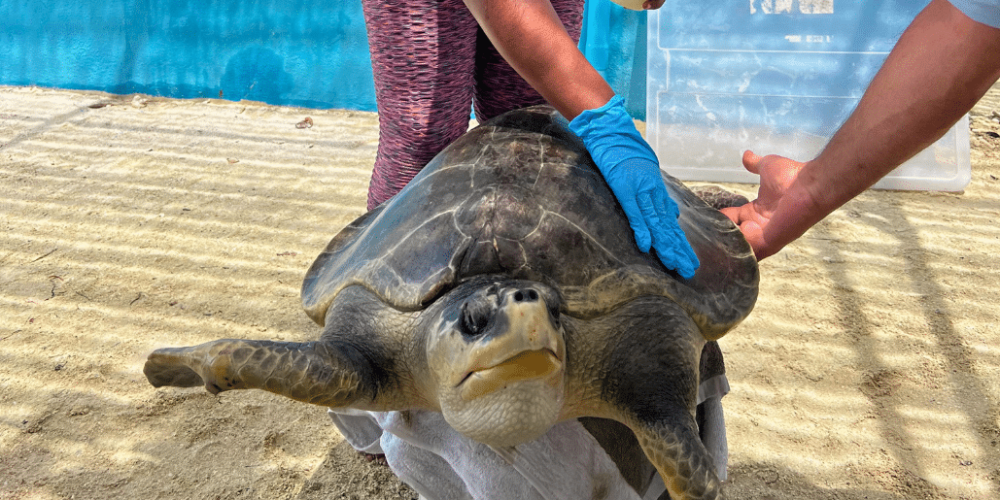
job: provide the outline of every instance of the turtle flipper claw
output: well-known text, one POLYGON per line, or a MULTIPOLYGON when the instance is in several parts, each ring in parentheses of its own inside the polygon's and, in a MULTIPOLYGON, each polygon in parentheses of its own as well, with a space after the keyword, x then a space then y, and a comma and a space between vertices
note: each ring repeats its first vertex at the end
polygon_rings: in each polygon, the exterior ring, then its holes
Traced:
POLYGON ((195 387, 205 383, 201 376, 184 362, 182 357, 177 354, 183 349, 169 348, 156 350, 148 356, 143 371, 150 384, 157 388, 166 386, 183 387, 195 387))
POLYGON ((185 366, 181 366, 157 365, 155 362, 147 361, 144 372, 150 384, 157 388, 166 386, 181 387, 194 387, 203 384, 201 377, 196 372, 185 366))
POLYGON ((153 351, 146 360, 146 364, 142 370, 150 384, 154 387, 195 387, 202 385, 213 394, 219 394, 220 388, 211 380, 207 380, 194 366, 204 366, 204 356, 199 356, 200 346, 193 347, 169 347, 153 351))

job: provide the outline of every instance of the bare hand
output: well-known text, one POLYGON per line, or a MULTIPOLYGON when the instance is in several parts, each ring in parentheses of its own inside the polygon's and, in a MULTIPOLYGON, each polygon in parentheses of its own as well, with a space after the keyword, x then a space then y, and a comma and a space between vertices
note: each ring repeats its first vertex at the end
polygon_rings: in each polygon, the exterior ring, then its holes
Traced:
POLYGON ((762 157, 748 150, 744 152, 742 159, 743 165, 747 170, 760 176, 760 185, 757 199, 740 207, 724 208, 722 212, 738 225, 753 249, 757 259, 761 260, 779 251, 788 241, 768 241, 766 229, 775 211, 804 164, 784 157, 773 155, 762 157))

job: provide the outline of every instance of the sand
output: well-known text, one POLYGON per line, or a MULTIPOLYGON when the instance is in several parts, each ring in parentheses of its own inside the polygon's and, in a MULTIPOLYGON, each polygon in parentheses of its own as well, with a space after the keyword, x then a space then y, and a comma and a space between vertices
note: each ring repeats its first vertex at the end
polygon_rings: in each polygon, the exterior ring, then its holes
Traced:
MULTIPOLYGON (((250 338, 300 341, 315 338, 320 330, 300 310, 298 293, 303 273, 334 233, 362 212, 377 141, 377 120, 372 113, 310 110, 214 100, 181 100, 19 87, 0 87, 0 499, 415 499, 384 466, 370 464, 349 449, 321 409, 256 391, 211 395, 200 389, 152 389, 141 374, 144 355, 158 346, 195 344, 219 338, 250 338)), ((1000 125, 991 117, 1000 110, 1000 89, 995 89, 975 109, 971 125, 973 180, 963 194, 869 191, 845 206, 782 252, 762 262, 760 299, 752 316, 722 340, 733 392, 725 399, 731 455, 728 497, 735 499, 1000 499, 1000 335, 997 284, 1000 280, 1000 125)), ((754 185, 728 185, 752 198, 754 185)))

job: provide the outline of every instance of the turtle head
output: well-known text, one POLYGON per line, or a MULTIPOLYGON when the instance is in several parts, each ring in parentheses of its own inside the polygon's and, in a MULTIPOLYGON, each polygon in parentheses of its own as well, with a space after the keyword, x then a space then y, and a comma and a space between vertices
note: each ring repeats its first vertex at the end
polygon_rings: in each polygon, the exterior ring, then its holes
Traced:
POLYGON ((563 402, 566 349, 559 313, 560 299, 557 291, 540 283, 500 278, 477 278, 453 290, 427 340, 427 360, 435 383, 442 412, 447 422, 459 432, 474 440, 496 447, 512 446, 539 437, 557 422, 563 402))

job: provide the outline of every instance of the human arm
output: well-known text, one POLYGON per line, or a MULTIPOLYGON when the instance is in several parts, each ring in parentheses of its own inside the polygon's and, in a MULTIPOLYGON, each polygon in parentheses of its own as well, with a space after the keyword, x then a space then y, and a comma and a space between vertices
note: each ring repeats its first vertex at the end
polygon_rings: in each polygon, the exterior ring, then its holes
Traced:
POLYGON ((490 40, 507 62, 536 90, 567 119, 571 120, 584 111, 602 106, 614 96, 614 91, 586 59, 565 29, 549 0, 465 0, 466 5, 490 40))
POLYGON ((511 66, 570 122, 570 128, 580 136, 605 179, 627 215, 639 248, 645 252, 654 247, 662 264, 687 278, 692 277, 699 262, 677 223, 678 208, 666 191, 655 154, 636 129, 624 106, 624 102, 589 63, 564 28, 549 0, 465 0, 466 4, 492 43, 511 66))
POLYGON ((895 168, 940 138, 962 115, 970 110, 1000 76, 1000 30, 974 21, 945 0, 933 0, 916 18, 903 34, 872 81, 855 110, 816 158, 803 164, 777 155, 761 157, 749 151, 744 154, 743 163, 748 170, 761 175, 759 197, 748 205, 723 210, 743 231, 759 260, 772 255, 842 205, 868 188, 895 168))

